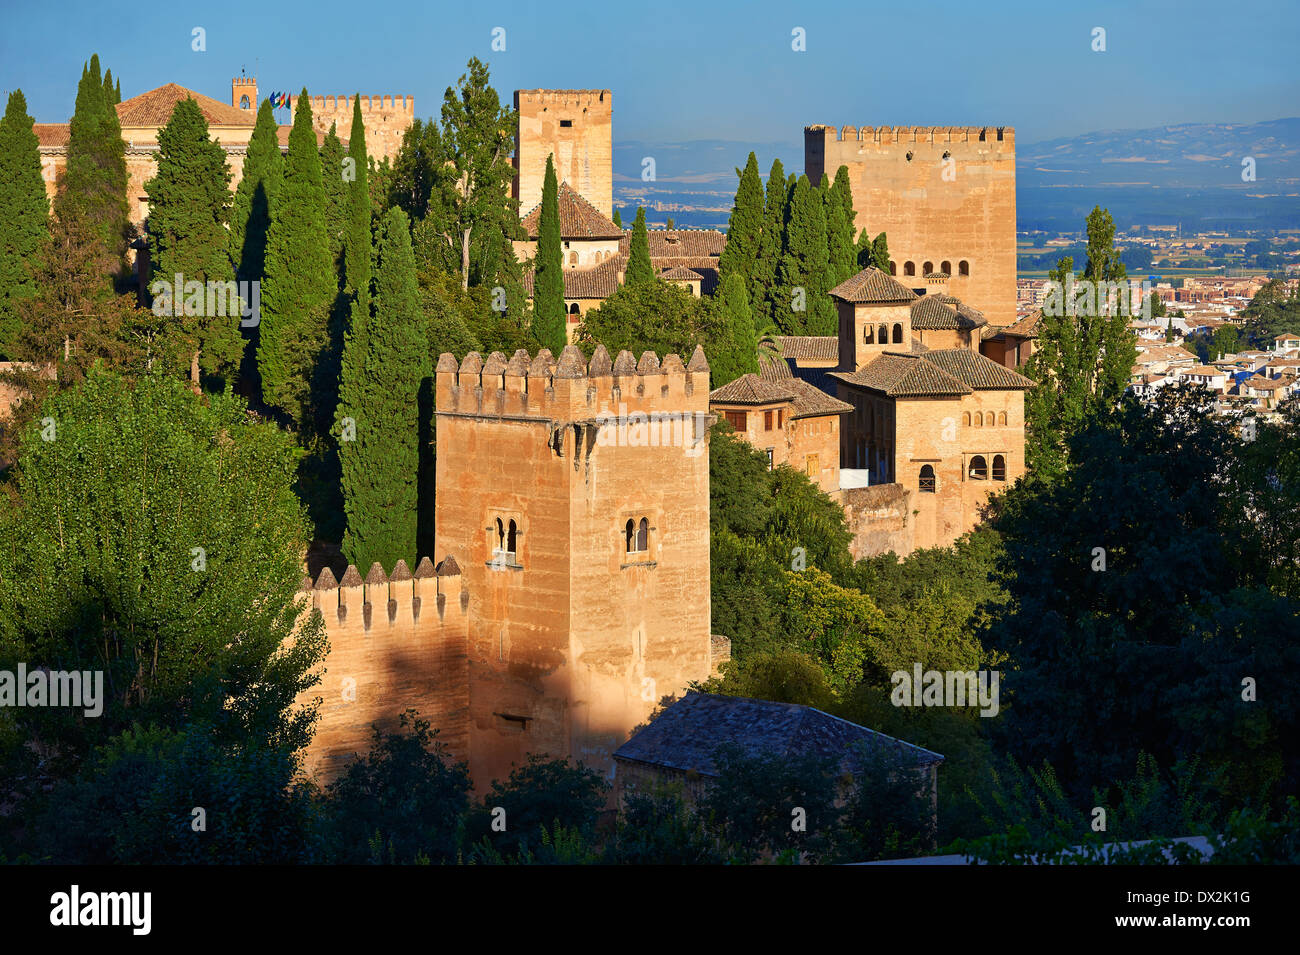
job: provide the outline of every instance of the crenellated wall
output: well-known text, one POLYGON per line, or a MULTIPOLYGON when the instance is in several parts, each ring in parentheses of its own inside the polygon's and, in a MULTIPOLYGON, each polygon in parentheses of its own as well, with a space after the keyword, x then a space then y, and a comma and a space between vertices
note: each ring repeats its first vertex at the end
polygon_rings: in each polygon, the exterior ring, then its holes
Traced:
POLYGON ((855 232, 866 229, 872 237, 885 231, 896 277, 908 287, 923 288, 927 262, 937 271, 947 262, 950 271, 949 292, 984 312, 991 324, 1008 325, 1016 320, 1016 248, 1015 143, 1013 127, 835 127, 815 124, 804 128, 805 170, 811 181, 819 182, 823 174, 833 180, 840 166, 848 167, 855 211, 855 232))
POLYGON ((374 726, 395 729, 399 714, 412 707, 431 723, 456 758, 469 760, 467 648, 467 621, 470 596, 454 560, 441 562, 437 567, 425 556, 413 574, 402 560, 388 576, 376 562, 364 579, 352 565, 338 582, 327 567, 314 582, 305 577, 299 597, 303 613, 321 612, 330 642, 321 684, 300 696, 299 703, 321 698, 320 718, 312 744, 306 749, 305 768, 323 783, 335 779, 356 754, 370 750, 374 726))
MULTIPOLYGON (((365 130, 368 155, 378 161, 384 158, 395 159, 407 128, 411 126, 415 118, 414 95, 359 95, 360 103, 365 130)), ((353 113, 353 96, 339 94, 335 95, 314 95, 309 97, 312 112, 313 128, 321 135, 326 134, 332 124, 336 125, 336 134, 345 141, 350 137, 353 113)), ((291 96, 288 101, 291 111, 301 97, 291 96)))

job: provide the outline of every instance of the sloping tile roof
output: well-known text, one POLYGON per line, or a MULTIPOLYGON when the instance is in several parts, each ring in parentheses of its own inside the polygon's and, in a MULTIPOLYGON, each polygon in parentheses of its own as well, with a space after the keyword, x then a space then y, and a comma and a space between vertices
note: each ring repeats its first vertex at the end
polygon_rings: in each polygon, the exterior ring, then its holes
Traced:
POLYGON ((818 360, 839 361, 839 339, 835 336, 776 336, 776 340, 780 345, 785 358, 799 360, 818 360))
POLYGON ((1013 371, 977 352, 966 348, 955 348, 929 351, 922 356, 924 361, 939 367, 945 372, 960 380, 969 387, 976 390, 1027 390, 1036 384, 1030 379, 1013 371))
POLYGON ((973 393, 963 381, 926 360, 926 356, 886 352, 858 371, 850 373, 832 372, 829 376, 850 384, 881 392, 891 397, 959 396, 973 393))
POLYGON ((1042 309, 1039 309, 1003 329, 1005 334, 1026 338, 1036 338, 1039 325, 1043 317, 1042 309))
POLYGON ((919 298, 910 308, 911 325, 914 329, 929 330, 953 330, 972 327, 969 323, 965 323, 955 308, 940 301, 938 297, 929 295, 919 298))
POLYGON ((53 147, 66 146, 69 138, 69 124, 49 124, 35 123, 32 128, 37 137, 39 147, 53 147))
POLYGON ((795 419, 828 415, 839 415, 851 412, 854 408, 849 404, 833 397, 813 385, 799 378, 792 378, 786 386, 796 392, 791 418, 795 419))
POLYGON ((755 405, 794 401, 795 395, 792 388, 787 387, 789 382, 778 383, 763 378, 756 374, 749 373, 710 392, 709 399, 710 403, 755 405))
POLYGON ((177 103, 187 98, 193 98, 210 126, 237 126, 252 127, 255 123, 255 115, 173 83, 169 83, 116 104, 119 121, 122 127, 142 127, 163 126, 168 122, 177 103))
MULTIPOLYGON (((562 239, 621 239, 624 235, 623 231, 566 182, 560 182, 557 197, 561 234, 562 239)), ((521 221, 530 238, 537 238, 539 234, 541 204, 539 203, 521 221)))
POLYGON ((736 745, 748 756, 764 754, 790 758, 813 756, 835 759, 851 771, 861 765, 863 747, 871 752, 885 746, 916 766, 941 763, 943 756, 806 706, 735 697, 689 692, 616 750, 613 757, 716 778, 715 752, 724 744, 736 745))
POLYGON ((701 281, 702 277, 699 273, 682 266, 675 266, 657 276, 661 279, 671 281, 701 281))
MULTIPOLYGON (((666 230, 647 230, 648 249, 652 260, 660 258, 712 258, 717 260, 726 244, 726 235, 722 231, 705 229, 682 229, 666 230)), ((620 243, 619 252, 625 254, 630 253, 630 230, 626 230, 620 243)), ((671 264, 683 264, 675 261, 671 264)))
POLYGON ((829 294, 842 300, 853 303, 870 304, 912 302, 918 297, 913 291, 874 267, 868 267, 832 289, 829 294))

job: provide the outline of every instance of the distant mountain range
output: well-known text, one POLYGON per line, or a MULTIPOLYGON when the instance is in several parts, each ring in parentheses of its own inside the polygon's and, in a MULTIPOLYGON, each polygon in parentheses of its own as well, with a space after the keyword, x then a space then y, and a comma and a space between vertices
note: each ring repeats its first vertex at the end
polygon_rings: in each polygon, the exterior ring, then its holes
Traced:
MULTIPOLYGON (((1300 117, 1249 124, 1186 124, 1138 130, 1109 130, 1017 146, 1019 229, 1077 230, 1094 204, 1109 208, 1120 225, 1181 222, 1187 228, 1300 228, 1300 117), (1254 159, 1254 181, 1242 181, 1244 158, 1254 159)), ((773 158, 780 156, 788 172, 802 172, 802 141, 754 143, 718 140, 659 143, 620 140, 614 147, 615 203, 626 210, 647 204, 649 221, 661 223, 670 216, 680 225, 725 227, 736 184, 735 170, 754 151, 765 176, 773 158), (654 181, 643 178, 646 157, 654 160, 654 181)))

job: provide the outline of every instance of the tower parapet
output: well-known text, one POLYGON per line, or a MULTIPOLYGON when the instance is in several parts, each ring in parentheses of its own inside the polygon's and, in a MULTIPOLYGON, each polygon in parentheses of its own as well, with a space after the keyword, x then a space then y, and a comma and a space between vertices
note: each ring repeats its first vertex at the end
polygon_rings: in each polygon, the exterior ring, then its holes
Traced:
MULTIPOLYGON (((368 155, 377 160, 396 157, 406 131, 415 119, 414 95, 368 95, 358 94, 365 130, 368 155)), ((353 95, 347 94, 309 95, 314 129, 320 134, 326 133, 333 124, 338 136, 346 141, 350 135, 353 113, 353 95)), ((292 113, 301 96, 291 95, 287 101, 292 113)))

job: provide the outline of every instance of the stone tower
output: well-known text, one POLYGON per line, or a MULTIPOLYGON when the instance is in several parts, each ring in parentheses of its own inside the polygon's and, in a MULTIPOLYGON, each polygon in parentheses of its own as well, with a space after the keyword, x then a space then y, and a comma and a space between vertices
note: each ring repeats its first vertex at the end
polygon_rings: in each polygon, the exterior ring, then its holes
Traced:
POLYGON ((665 695, 682 693, 689 682, 706 678, 711 670, 709 568, 708 367, 699 349, 686 368, 678 356, 620 354, 615 362, 600 345, 588 366, 573 345, 556 360, 545 349, 533 360, 522 349, 509 360, 502 354, 440 357, 436 372, 437 458, 436 534, 438 553, 453 555, 468 590, 468 727, 470 760, 476 787, 504 776, 531 751, 572 757, 610 773, 612 752, 665 695))
POLYGON ((612 100, 610 90, 516 90, 513 103, 518 114, 518 130, 515 153, 516 175, 513 194, 519 201, 520 216, 524 216, 541 201, 547 157, 554 154, 557 180, 567 183, 608 217, 613 217, 612 180, 612 100))
MULTIPOLYGON (((394 159, 400 149, 405 133, 415 119, 414 97, 410 95, 360 95, 359 99, 366 136, 367 154, 378 162, 384 158, 394 159)), ((312 124, 318 135, 323 135, 334 125, 338 136, 346 142, 350 138, 353 113, 353 95, 311 95, 312 124)), ((288 104, 292 113, 299 96, 290 96, 288 104)))
POLYGON ((814 184, 825 174, 833 180, 841 164, 848 167, 856 216, 855 231, 886 232, 895 277, 910 288, 924 290, 926 273, 947 272, 949 293, 981 310, 993 325, 1011 325, 1016 319, 1016 210, 1014 130, 1009 127, 845 127, 839 131, 827 125, 805 127, 805 171, 814 184))
POLYGON ((232 77, 231 105, 255 116, 259 107, 256 78, 247 76, 232 77))

